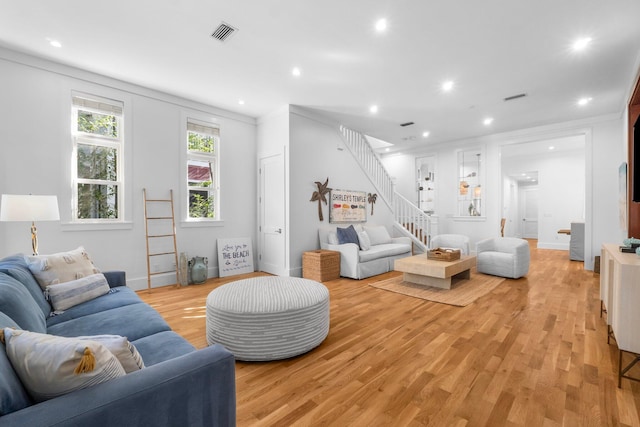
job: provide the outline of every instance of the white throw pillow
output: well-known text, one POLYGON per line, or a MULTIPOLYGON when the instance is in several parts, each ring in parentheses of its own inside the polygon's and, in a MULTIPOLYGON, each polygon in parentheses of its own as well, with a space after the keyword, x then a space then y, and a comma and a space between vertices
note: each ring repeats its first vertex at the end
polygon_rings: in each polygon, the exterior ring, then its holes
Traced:
POLYGON ((371 245, 370 239, 366 231, 360 231, 362 232, 358 232, 358 236, 360 247, 361 250, 366 251, 370 249, 371 245))
POLYGON ((142 369, 145 367, 141 356, 134 345, 125 337, 117 335, 97 335, 95 336, 86 336, 78 337, 76 339, 97 341, 101 343, 114 355, 115 355, 123 367, 126 373, 128 373, 142 369))
POLYGON ((333 245, 337 245, 339 244, 337 234, 336 232, 330 232, 327 239, 329 244, 333 245))
POLYGON ((365 226, 364 228, 370 238, 370 242, 372 246, 383 244, 391 243, 392 241, 390 236, 385 226, 365 226))
POLYGON ((81 245, 75 250, 47 255, 41 255, 26 257, 29 268, 43 290, 50 285, 67 282, 101 272, 94 265, 89 256, 81 245))
POLYGON ((47 286, 45 290, 45 295, 52 305, 55 311, 63 311, 74 306, 106 294, 110 291, 109 285, 104 275, 100 273, 75 280, 59 284, 47 286))
POLYGON ((44 401, 77 390, 86 388, 125 375, 125 370, 115 356, 102 344, 96 341, 62 337, 25 331, 4 328, 4 332, 6 352, 11 364, 29 393, 36 402, 44 401))

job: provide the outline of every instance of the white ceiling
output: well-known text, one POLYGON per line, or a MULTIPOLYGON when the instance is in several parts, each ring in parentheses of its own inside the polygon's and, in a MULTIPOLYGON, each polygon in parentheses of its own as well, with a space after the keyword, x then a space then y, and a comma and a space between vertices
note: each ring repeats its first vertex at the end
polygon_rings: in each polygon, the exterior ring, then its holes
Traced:
POLYGON ((0 45, 258 118, 288 103, 314 109, 353 128, 394 144, 395 150, 612 113, 621 113, 637 70, 640 47, 640 0, 486 0, 446 1, 404 0, 327 0, 320 2, 293 0, 249 0, 201 1, 113 0, 106 2, 33 0, 29 1, 0 0, 0 45), (224 44, 209 37, 221 20, 240 29, 224 44), (577 37, 592 37, 591 46, 579 54, 569 48, 577 37), (387 18, 388 30, 380 35, 373 28, 378 18, 387 18), (439 87, 446 78, 456 81, 454 91, 444 94, 439 87), (576 100, 584 95, 593 98, 589 106, 577 107, 576 100), (525 92, 528 96, 506 103, 502 98, 525 92), (301 77, 290 75, 294 65, 302 69, 301 77), (488 128, 481 121, 489 115, 495 120, 488 128), (61 48, 50 47, 48 39, 59 40, 61 48), (378 114, 369 114, 371 104, 379 105, 378 114), (411 121, 416 124, 403 128, 398 124, 411 121), (421 132, 429 130, 430 136, 423 140, 421 132))

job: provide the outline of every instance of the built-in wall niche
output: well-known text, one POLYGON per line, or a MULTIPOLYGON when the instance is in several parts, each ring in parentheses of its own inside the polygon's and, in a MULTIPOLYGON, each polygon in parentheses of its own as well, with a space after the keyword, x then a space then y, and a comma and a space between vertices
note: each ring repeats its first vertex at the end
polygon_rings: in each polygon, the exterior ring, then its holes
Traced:
POLYGON ((432 155, 433 156, 428 156, 416 158, 416 180, 417 204, 422 211, 431 215, 436 213, 436 172, 435 174, 436 157, 432 155))
POLYGON ((457 203, 457 216, 462 217, 480 217, 484 216, 483 208, 484 196, 483 180, 485 175, 484 170, 484 156, 481 149, 460 150, 457 155, 457 173, 458 179, 456 191, 457 203))

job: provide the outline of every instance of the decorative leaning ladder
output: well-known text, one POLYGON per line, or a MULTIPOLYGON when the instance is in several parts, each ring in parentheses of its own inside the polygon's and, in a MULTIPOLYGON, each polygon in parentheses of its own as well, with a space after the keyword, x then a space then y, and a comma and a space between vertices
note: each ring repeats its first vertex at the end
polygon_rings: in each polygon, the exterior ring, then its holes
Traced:
MULTIPOLYGON (((178 267, 178 263, 175 219, 173 197, 173 192, 171 188, 169 199, 148 199, 147 196, 146 188, 143 188, 143 198, 145 222, 146 247, 147 259, 148 292, 151 288, 152 276, 175 272, 176 276, 176 286, 179 286, 180 282, 178 267), (173 268, 152 272, 152 259, 159 257, 165 258, 173 254, 173 268), (157 252, 151 250, 150 241, 158 241, 162 242, 167 240, 171 237, 172 247, 173 250, 161 250, 157 252), (151 227, 153 230, 150 235, 150 224, 158 224, 158 227, 151 227), (167 228, 170 220, 170 230, 167 228)), ((165 242, 164 248, 170 248, 165 242)))

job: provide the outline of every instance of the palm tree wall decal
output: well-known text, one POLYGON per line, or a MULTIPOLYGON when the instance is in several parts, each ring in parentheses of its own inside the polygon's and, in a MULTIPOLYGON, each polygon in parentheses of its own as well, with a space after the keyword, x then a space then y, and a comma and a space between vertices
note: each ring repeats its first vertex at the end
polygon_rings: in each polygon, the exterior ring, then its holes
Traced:
POLYGON ((371 205, 371 215, 373 215, 373 208, 377 198, 377 194, 375 193, 368 193, 368 201, 371 205))
POLYGON ((328 177, 324 183, 324 184, 317 181, 315 183, 317 187, 317 190, 313 192, 312 197, 310 201, 318 201, 318 210, 319 220, 323 222, 323 216, 321 203, 324 202, 325 204, 329 204, 325 196, 328 192, 333 189, 327 187, 328 185, 328 177))

